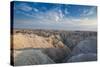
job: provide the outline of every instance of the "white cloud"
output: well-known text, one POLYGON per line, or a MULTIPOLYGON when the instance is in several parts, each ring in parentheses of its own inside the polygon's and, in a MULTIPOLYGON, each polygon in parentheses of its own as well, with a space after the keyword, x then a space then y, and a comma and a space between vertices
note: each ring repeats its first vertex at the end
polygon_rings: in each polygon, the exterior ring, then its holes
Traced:
POLYGON ((68 11, 67 7, 64 12, 65 12, 66 15, 71 13, 68 12, 68 11))
POLYGON ((80 17, 79 19, 74 18, 76 19, 70 19, 74 22, 80 22, 81 21, 80 17))
MULTIPOLYGON (((34 17, 36 18, 26 21, 26 20, 23 21, 22 19, 19 24, 18 22, 19 26, 21 22, 22 26, 28 27, 26 26, 31 27, 29 26, 30 24, 32 28, 33 27, 36 26, 34 27, 38 28, 39 27, 40 29, 40 25, 42 27, 51 28, 51 29, 55 28, 58 29, 56 28, 60 29, 61 27, 61 29, 74 30, 90 30, 90 31, 98 29, 97 28, 97 23, 96 19, 86 18, 81 18, 75 19, 77 18, 71 18, 65 17, 61 10, 59 8, 55 8, 53 9, 48 11, 44 13, 39 13, 33 14, 35 13, 32 14, 21 12, 27 16, 34 17), (32 25, 33 23, 33 26, 32 25)), ((37 12, 40 11, 36 8, 32 8, 29 6, 25 4, 22 4, 20 8, 25 11, 31 11, 32 9, 37 12)), ((90 15, 94 13, 94 8, 91 8, 91 10, 85 10, 83 13, 84 16, 90 15)), ((65 10, 66 14, 70 14, 69 13, 67 9, 65 10)), ((17 25, 17 22, 16 23, 17 25)))
POLYGON ((93 7, 89 9, 84 9, 83 14, 82 12, 81 16, 90 16, 94 14, 95 14, 96 7, 93 7))
MULTIPOLYGON (((90 31, 88 30, 92 31, 96 31, 97 27, 97 23, 96 19, 86 18, 81 18, 75 19, 77 18, 72 18, 64 17, 62 13, 63 12, 58 11, 58 12, 55 10, 50 10, 52 11, 48 11, 47 13, 41 15, 37 15, 37 17, 43 17, 39 19, 38 22, 40 22, 44 24, 45 25, 46 24, 51 26, 51 27, 55 25, 57 28, 57 26, 63 28, 63 29, 76 30, 86 30, 90 31)), ((36 22, 38 21, 33 21, 36 22)))
MULTIPOLYGON (((61 20, 64 16, 62 12, 62 11, 57 8, 55 8, 53 9, 48 11, 42 14, 38 14, 37 17, 38 18, 41 20, 45 19, 43 20, 49 20, 54 23, 56 22, 56 23, 60 21, 61 21, 61 20)), ((48 23, 48 22, 47 21, 47 23, 48 23)))
POLYGON ((87 18, 83 20, 78 24, 85 26, 91 26, 89 27, 93 26, 91 27, 95 26, 93 27, 97 26, 97 20, 95 19, 87 19, 87 18))
POLYGON ((96 26, 97 24, 97 19, 91 18, 93 19, 89 18, 82 18, 76 19, 72 18, 71 20, 74 24, 78 25, 87 26, 96 26))
POLYGON ((40 11, 36 8, 34 8, 32 9, 36 12, 40 11))

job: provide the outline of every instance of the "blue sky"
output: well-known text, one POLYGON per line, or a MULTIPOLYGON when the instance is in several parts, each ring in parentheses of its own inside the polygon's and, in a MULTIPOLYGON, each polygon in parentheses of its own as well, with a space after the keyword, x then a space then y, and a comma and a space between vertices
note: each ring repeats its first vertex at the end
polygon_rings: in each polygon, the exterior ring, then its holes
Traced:
POLYGON ((14 4, 14 28, 21 28, 36 29, 50 29, 65 30, 72 30, 77 31, 75 30, 86 31, 96 31, 97 29, 97 7, 95 6, 78 5, 63 4, 51 3, 47 3, 31 2, 23 2, 15 1, 14 4))

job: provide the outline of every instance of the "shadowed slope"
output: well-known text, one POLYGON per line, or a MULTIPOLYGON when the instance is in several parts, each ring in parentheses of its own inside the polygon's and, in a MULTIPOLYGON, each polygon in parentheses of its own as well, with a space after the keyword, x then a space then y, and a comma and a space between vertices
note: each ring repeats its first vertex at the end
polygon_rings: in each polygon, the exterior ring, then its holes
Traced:
POLYGON ((63 62, 61 61, 65 59, 64 58, 68 56, 70 54, 71 50, 66 46, 67 47, 59 48, 48 48, 43 50, 42 52, 44 53, 51 58, 51 59, 57 63, 63 62))
POLYGON ((87 54, 80 54, 73 56, 67 61, 65 62, 78 62, 91 61, 96 61, 97 59, 97 55, 94 53, 89 53, 87 54))
POLYGON ((97 53, 97 39, 95 38, 90 38, 82 41, 73 49, 72 54, 72 55, 76 55, 82 53, 97 53))

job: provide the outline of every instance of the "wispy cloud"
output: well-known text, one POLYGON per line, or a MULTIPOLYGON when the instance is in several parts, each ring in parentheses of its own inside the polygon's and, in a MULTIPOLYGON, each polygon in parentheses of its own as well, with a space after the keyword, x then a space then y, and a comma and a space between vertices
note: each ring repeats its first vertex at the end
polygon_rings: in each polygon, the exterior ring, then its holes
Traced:
POLYGON ((64 11, 66 15, 69 14, 71 13, 69 12, 67 7, 64 11))
MULTIPOLYGON (((41 8, 33 7, 26 3, 21 3, 23 4, 19 4, 16 8, 16 10, 20 13, 18 14, 22 14, 26 16, 24 17, 28 16, 26 17, 31 17, 31 19, 16 19, 15 17, 14 23, 14 27, 23 28, 39 28, 43 29, 41 28, 45 29, 43 28, 48 29, 57 29, 72 30, 88 30, 95 31, 97 28, 97 20, 93 18, 91 20, 90 16, 95 14, 95 12, 96 8, 94 7, 87 9, 83 9, 83 11, 78 13, 79 12, 77 12, 81 17, 76 18, 74 14, 72 15, 72 14, 67 7, 64 9, 62 9, 62 8, 58 6, 56 7, 51 8, 53 9, 47 10, 46 9, 45 7, 47 6, 41 8), (40 11, 42 10, 45 9, 46 11, 44 12, 40 11), (66 16, 69 15, 73 17, 66 16), (74 18, 73 16, 74 15, 74 18)), ((74 13, 73 7, 72 6, 70 8, 72 12, 72 9, 74 13)), ((80 9, 75 10, 77 11, 80 9)))
POLYGON ((38 10, 40 9, 34 8, 32 9, 36 12, 40 11, 38 10))
POLYGON ((20 4, 19 4, 17 8, 24 11, 28 12, 32 10, 32 7, 30 6, 26 3, 22 3, 20 4))
POLYGON ((83 16, 90 16, 95 14, 96 8, 97 7, 91 7, 93 8, 85 9, 83 10, 82 14, 79 15, 83 16))

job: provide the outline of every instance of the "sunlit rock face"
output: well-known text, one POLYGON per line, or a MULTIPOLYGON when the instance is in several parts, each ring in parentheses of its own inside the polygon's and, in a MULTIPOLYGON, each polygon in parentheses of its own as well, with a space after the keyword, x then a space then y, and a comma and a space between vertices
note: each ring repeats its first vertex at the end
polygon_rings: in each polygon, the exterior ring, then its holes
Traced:
POLYGON ((97 40, 94 36, 94 38, 90 38, 82 41, 74 48, 71 54, 74 55, 76 55, 82 53, 97 53, 97 40))
POLYGON ((19 34, 14 34, 13 37, 13 49, 19 49, 32 48, 49 48, 60 47, 64 47, 64 46, 63 42, 58 39, 59 38, 61 37, 52 35, 48 37, 45 37, 34 34, 29 34, 25 33, 27 34, 17 33, 19 34))
POLYGON ((96 61, 97 60, 97 56, 96 53, 89 53, 85 54, 80 54, 70 57, 71 58, 67 61, 66 59, 65 62, 79 62, 92 61, 96 61))
POLYGON ((21 34, 16 34, 12 37, 14 37, 14 49, 18 49, 31 48, 52 48, 54 46, 52 44, 48 43, 45 39, 45 38, 38 36, 34 34, 30 35, 26 34, 25 35, 21 34))
POLYGON ((18 55, 14 58, 14 65, 17 66, 29 65, 38 64, 43 64, 56 63, 54 61, 44 54, 39 50, 24 50, 23 52, 18 55))

